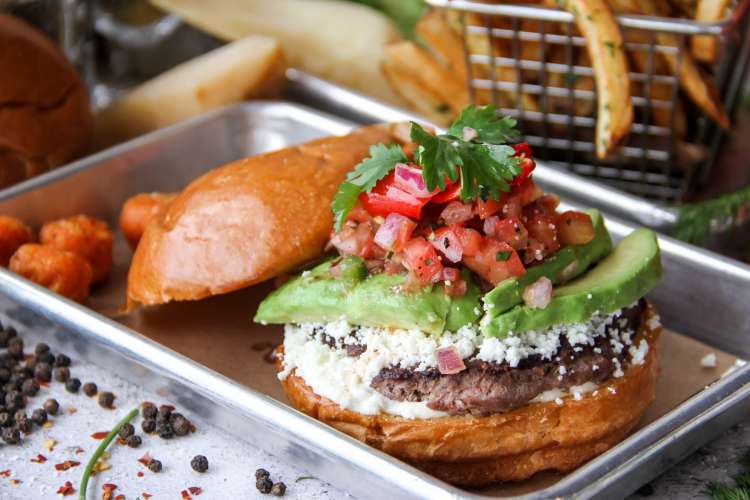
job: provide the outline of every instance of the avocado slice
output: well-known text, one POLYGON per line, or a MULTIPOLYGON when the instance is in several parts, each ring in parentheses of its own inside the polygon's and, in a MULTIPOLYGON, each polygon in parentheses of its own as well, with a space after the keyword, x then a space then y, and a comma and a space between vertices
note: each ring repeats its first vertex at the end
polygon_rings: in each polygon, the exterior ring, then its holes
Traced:
POLYGON ((464 296, 453 299, 445 294, 442 286, 435 286, 413 293, 400 291, 399 287, 405 283, 405 276, 381 274, 365 277, 360 274, 353 263, 348 264, 353 271, 347 280, 331 277, 328 271, 331 265, 330 260, 292 280, 268 296, 260 305, 255 317, 255 322, 272 323, 331 322, 344 318, 352 324, 389 328, 417 329, 434 334, 440 334, 445 330, 454 331, 467 324, 477 323, 481 315, 480 298, 482 293, 465 270, 464 278, 469 280, 467 292, 464 296))
POLYGON ((658 242, 654 232, 643 227, 634 231, 622 240, 612 253, 591 270, 571 283, 554 289, 552 299, 545 309, 536 309, 519 305, 500 315, 483 319, 481 329, 487 335, 502 337, 510 333, 544 329, 553 325, 585 322, 595 313, 610 313, 627 306, 642 297, 656 285, 662 275, 662 270, 658 242))
POLYGON ((612 248, 612 241, 604 223, 601 213, 597 210, 588 210, 595 232, 594 238, 588 243, 576 246, 570 245, 563 248, 543 262, 527 269, 526 273, 520 278, 511 278, 503 281, 492 290, 486 294, 483 300, 485 312, 491 317, 496 317, 524 301, 522 296, 526 287, 542 277, 547 277, 555 285, 569 280, 584 273, 592 265, 610 253, 612 248))

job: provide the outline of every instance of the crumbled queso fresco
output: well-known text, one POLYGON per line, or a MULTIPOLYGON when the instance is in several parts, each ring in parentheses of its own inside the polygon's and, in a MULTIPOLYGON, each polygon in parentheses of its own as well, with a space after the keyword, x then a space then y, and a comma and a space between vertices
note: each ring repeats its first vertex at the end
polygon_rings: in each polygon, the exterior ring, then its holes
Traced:
MULTIPOLYGON (((635 332, 624 327, 628 323, 618 311, 611 314, 596 314, 586 323, 553 326, 544 330, 510 334, 503 338, 484 336, 475 327, 467 326, 455 332, 447 332, 439 336, 430 335, 418 330, 388 329, 369 327, 354 327, 343 320, 329 323, 289 324, 285 326, 284 355, 284 368, 278 377, 283 380, 294 370, 314 391, 346 408, 366 414, 390 413, 410 418, 429 418, 446 414, 428 408, 424 402, 392 401, 370 387, 371 380, 384 368, 396 366, 414 369, 418 371, 437 366, 437 350, 454 345, 464 360, 477 359, 488 362, 507 363, 513 368, 530 355, 538 355, 545 360, 551 360, 560 348, 563 335, 571 346, 593 345, 596 338, 608 334, 615 354, 627 352, 633 364, 642 364, 649 349, 648 343, 643 339, 635 346, 632 341, 635 332), (359 356, 348 356, 347 347, 355 345, 367 347, 359 356)), ((621 377, 624 373, 619 361, 615 356, 615 377, 621 377)), ((564 374, 566 369, 561 365, 559 373, 564 374)))

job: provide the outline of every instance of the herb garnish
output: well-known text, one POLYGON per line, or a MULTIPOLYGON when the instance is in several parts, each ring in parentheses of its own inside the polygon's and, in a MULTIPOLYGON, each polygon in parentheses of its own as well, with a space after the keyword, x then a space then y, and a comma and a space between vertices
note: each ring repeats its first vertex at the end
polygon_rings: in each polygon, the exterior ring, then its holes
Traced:
POLYGON ((103 440, 92 455, 84 470, 79 489, 79 496, 80 500, 86 500, 86 493, 88 481, 95 465, 111 442, 118 434, 118 433, 123 426, 131 421, 138 413, 138 408, 134 408, 120 421, 113 428, 103 440))
MULTIPOLYGON (((444 191, 447 178, 454 182, 460 177, 461 186, 460 197, 464 202, 478 198, 500 200, 500 192, 509 192, 510 181, 521 172, 520 159, 515 157, 515 150, 504 143, 519 136, 519 132, 515 128, 516 122, 513 118, 499 116, 494 105, 482 107, 472 106, 465 109, 453 123, 445 134, 432 135, 417 123, 411 123, 411 140, 418 145, 414 157, 416 163, 420 165, 427 189, 431 191, 438 187, 444 191), (465 133, 469 130, 471 138, 465 133)), ((332 203, 336 231, 340 230, 349 211, 354 207, 360 194, 368 192, 400 162, 408 161, 401 147, 396 145, 385 146, 381 144, 370 147, 370 157, 359 163, 339 187, 332 203)))
POLYGON ((501 251, 496 253, 496 261, 507 261, 510 257, 512 252, 508 251, 501 251))

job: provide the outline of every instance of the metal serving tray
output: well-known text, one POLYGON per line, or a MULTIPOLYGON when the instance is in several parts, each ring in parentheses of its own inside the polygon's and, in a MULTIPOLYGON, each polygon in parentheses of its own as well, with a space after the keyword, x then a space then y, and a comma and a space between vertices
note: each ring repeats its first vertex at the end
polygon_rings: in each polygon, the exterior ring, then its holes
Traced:
MULTIPOLYGON (((492 490, 465 491, 444 483, 293 410, 284 403, 216 372, 154 341, 149 335, 181 349, 180 314, 195 310, 204 311, 205 337, 221 335, 222 305, 233 301, 240 304, 239 334, 232 339, 240 345, 255 341, 241 329, 249 328, 250 308, 241 309, 247 294, 259 295, 270 288, 264 285, 222 297, 149 312, 168 329, 156 335, 149 329, 155 322, 121 313, 116 305, 122 303, 129 252, 121 235, 116 235, 115 268, 107 286, 96 291, 86 306, 73 303, 5 270, 0 270, 0 294, 60 324, 64 330, 48 341, 112 371, 137 384, 171 399, 242 439, 309 470, 313 474, 361 498, 498 498, 492 490), (165 310, 172 311, 165 319, 157 317, 165 310)), ((254 103, 234 106, 143 137, 85 159, 0 193, 0 213, 14 214, 36 225, 48 219, 84 212, 115 223, 123 200, 137 192, 177 190, 204 171, 233 159, 325 135, 345 133, 353 123, 291 103, 254 103)), ((667 469, 716 434, 746 416, 750 406, 750 365, 735 370, 644 427, 609 452, 542 489, 518 498, 574 496, 584 498, 596 495, 623 496, 667 469)), ((737 356, 750 357, 750 318, 750 267, 667 238, 660 238, 667 277, 651 295, 668 327, 737 356)), ((608 226, 615 237, 621 237, 633 227, 611 218, 608 226)), ((249 373, 248 383, 254 387, 278 386, 272 379, 256 384, 249 373)))

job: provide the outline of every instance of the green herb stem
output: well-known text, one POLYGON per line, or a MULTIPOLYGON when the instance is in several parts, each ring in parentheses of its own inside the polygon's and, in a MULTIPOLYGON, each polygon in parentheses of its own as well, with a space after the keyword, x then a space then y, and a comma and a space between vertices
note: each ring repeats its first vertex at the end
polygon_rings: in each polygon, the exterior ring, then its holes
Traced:
POLYGON ((134 408, 121 420, 114 427, 103 440, 95 451, 87 464, 82 477, 79 490, 79 500, 86 500, 86 492, 89 479, 93 470, 93 468, 111 442, 118 434, 120 430, 125 424, 130 422, 138 414, 139 410, 138 408, 134 408))

